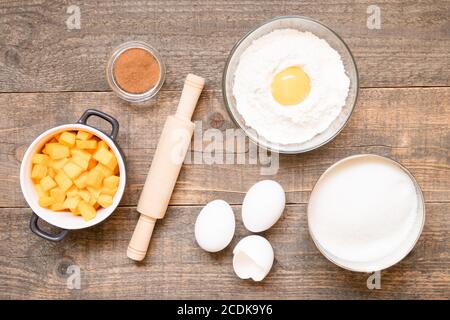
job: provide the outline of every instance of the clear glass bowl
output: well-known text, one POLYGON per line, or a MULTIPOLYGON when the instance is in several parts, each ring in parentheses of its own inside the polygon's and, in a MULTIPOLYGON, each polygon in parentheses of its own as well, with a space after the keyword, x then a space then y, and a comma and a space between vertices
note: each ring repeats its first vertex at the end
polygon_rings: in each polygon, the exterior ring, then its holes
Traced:
POLYGON ((222 82, 222 88, 224 103, 231 117, 234 121, 246 134, 250 139, 260 146, 275 152, 284 153, 303 153, 317 148, 329 142, 339 134, 346 124, 350 117, 356 103, 358 92, 358 74, 356 64, 350 50, 344 42, 336 33, 326 26, 319 22, 309 18, 300 16, 282 16, 268 21, 246 34, 242 39, 237 42, 231 51, 224 70, 222 82), (305 142, 297 144, 283 144, 273 143, 261 136, 257 134, 255 130, 245 124, 244 120, 236 108, 236 102, 232 90, 234 82, 234 74, 239 62, 241 54, 251 45, 253 41, 268 33, 278 29, 287 29, 285 28, 295 29, 301 31, 308 31, 327 41, 331 47, 337 51, 341 56, 347 75, 350 80, 350 85, 348 94, 345 105, 340 114, 328 128, 328 129, 305 142))
POLYGON ((109 85, 114 92, 121 98, 129 102, 136 103, 142 103, 148 100, 157 94, 161 88, 164 82, 165 78, 165 65, 158 51, 145 42, 139 41, 130 41, 122 44, 115 48, 107 64, 106 71, 106 77, 109 85), (159 66, 160 71, 160 75, 158 80, 155 85, 145 92, 137 94, 130 93, 124 90, 119 86, 115 80, 114 73, 114 65, 117 58, 125 51, 132 48, 138 48, 143 49, 149 52, 156 60, 159 66))
MULTIPOLYGON (((336 162, 327 169, 316 182, 311 193, 307 208, 308 226, 310 235, 319 251, 330 261, 339 266, 350 271, 363 272, 373 272, 383 270, 388 268, 399 262, 409 254, 418 241, 422 233, 426 218, 424 197, 421 189, 414 176, 410 173, 408 169, 398 162, 389 158, 373 154, 360 154, 347 157, 336 162), (317 190, 321 181, 335 172, 342 166, 352 166, 354 159, 371 161, 370 160, 376 159, 388 164, 392 164, 400 169, 408 176, 415 187, 417 198, 417 205, 416 217, 412 226, 408 233, 404 237, 402 243, 397 247, 393 247, 391 252, 382 258, 369 261, 354 261, 341 258, 333 252, 327 250, 320 242, 310 225, 312 212, 312 199, 317 190)), ((315 200, 320 202, 320 199, 315 200)))

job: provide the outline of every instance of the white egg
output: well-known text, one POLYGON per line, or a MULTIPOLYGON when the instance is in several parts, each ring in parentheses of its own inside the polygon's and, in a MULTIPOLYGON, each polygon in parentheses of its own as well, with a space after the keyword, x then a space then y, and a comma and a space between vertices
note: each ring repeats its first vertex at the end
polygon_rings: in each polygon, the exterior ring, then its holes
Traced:
POLYGON ((261 232, 266 230, 275 224, 280 217, 285 207, 285 192, 280 184, 272 180, 264 180, 259 182, 258 182, 251 187, 245 196, 242 207, 242 219, 245 226, 249 231, 256 232, 261 232))
POLYGON ((269 272, 273 264, 274 256, 273 248, 272 247, 268 240, 258 235, 251 235, 240 240, 233 250, 233 267, 237 276, 242 279, 247 279, 251 278, 255 281, 260 281, 264 279, 269 272))
POLYGON ((210 202, 200 211, 195 224, 195 238, 200 247, 205 250, 211 252, 216 252, 225 248, 231 241, 234 235, 235 229, 235 217, 232 209, 228 203, 222 200, 215 200, 210 202))

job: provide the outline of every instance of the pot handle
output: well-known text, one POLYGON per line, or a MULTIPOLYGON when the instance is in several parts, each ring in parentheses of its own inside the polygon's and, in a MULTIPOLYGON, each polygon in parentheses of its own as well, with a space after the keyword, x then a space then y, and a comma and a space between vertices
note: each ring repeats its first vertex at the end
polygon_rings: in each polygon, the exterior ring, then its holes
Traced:
POLYGON ((55 242, 60 241, 68 234, 69 230, 63 229, 62 230, 59 234, 54 235, 42 230, 38 225, 38 216, 33 212, 30 222, 30 227, 32 232, 41 237, 47 240, 53 241, 55 242))
POLYGON ((110 123, 112 127, 112 131, 109 135, 111 139, 115 141, 118 135, 119 128, 119 124, 117 120, 113 117, 101 111, 94 109, 87 109, 83 114, 78 121, 78 123, 82 124, 87 125, 87 121, 89 117, 94 116, 101 118, 110 123))

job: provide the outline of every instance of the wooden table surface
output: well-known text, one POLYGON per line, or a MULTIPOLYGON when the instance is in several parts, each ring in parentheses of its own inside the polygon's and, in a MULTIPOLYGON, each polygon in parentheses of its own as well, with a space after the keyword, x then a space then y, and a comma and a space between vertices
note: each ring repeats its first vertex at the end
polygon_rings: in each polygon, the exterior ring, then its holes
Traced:
POLYGON ((0 1, 0 104, 3 110, 0 125, 0 299, 159 299, 194 298, 285 299, 392 299, 450 299, 450 1, 375 1, 381 10, 381 30, 371 30, 366 26, 370 1, 253 1, 248 0, 206 1, 69 1, 0 1), (221 95, 221 78, 226 58, 234 43, 250 29, 270 18, 282 15, 304 15, 320 20, 338 32, 351 48, 360 72, 360 95, 354 114, 346 127, 334 141, 315 151, 297 155, 281 155, 279 173, 270 177, 280 182, 286 190, 288 206, 281 220, 265 234, 275 249, 275 264, 268 277, 261 283, 239 280, 232 271, 232 249, 239 239, 248 234, 241 223, 240 208, 245 193, 252 184, 263 178, 258 164, 188 164, 183 166, 166 218, 157 225, 147 258, 141 263, 134 263, 126 257, 126 248, 138 217, 135 208, 165 118, 175 110, 185 74, 192 72, 205 77, 208 83, 193 118, 203 121, 203 130, 213 127, 223 131, 234 126, 225 109, 221 95), (415 175, 425 195, 427 217, 423 233, 415 248, 403 261, 381 273, 381 290, 370 290, 365 286, 368 275, 343 270, 329 262, 316 249, 307 231, 306 206, 313 184, 325 169, 340 158, 360 153, 374 153, 397 159, 415 175), (54 126, 76 121, 84 110, 93 106, 116 117, 121 125, 118 141, 126 156, 128 167, 126 192, 119 209, 104 223, 89 229, 71 233, 61 243, 51 243, 32 234, 29 229, 30 211, 22 195, 19 184, 19 168, 24 151, 39 133, 54 126), (167 65, 167 77, 161 92, 147 107, 133 106, 120 100, 110 90, 104 76, 105 65, 112 48, 130 39, 144 40, 159 49, 167 65), (205 203, 218 198, 224 199, 233 205, 237 219, 237 231, 231 245, 221 253, 211 254, 202 251, 195 243, 193 228, 197 214, 205 203), (70 14, 65 11, 71 4, 78 4, 81 14, 81 30, 67 30, 66 21, 70 14), (81 290, 71 290, 66 287, 68 265, 78 265, 81 270, 81 290))

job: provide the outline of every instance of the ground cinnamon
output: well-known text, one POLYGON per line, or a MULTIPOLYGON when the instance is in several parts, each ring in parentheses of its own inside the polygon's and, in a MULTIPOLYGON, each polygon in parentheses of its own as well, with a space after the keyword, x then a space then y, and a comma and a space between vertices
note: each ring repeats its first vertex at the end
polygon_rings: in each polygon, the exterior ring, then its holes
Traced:
POLYGON ((114 64, 113 74, 116 82, 121 89, 129 93, 136 94, 141 94, 151 89, 158 81, 160 77, 160 67, 154 56, 146 50, 141 48, 129 48, 119 55, 114 64))

